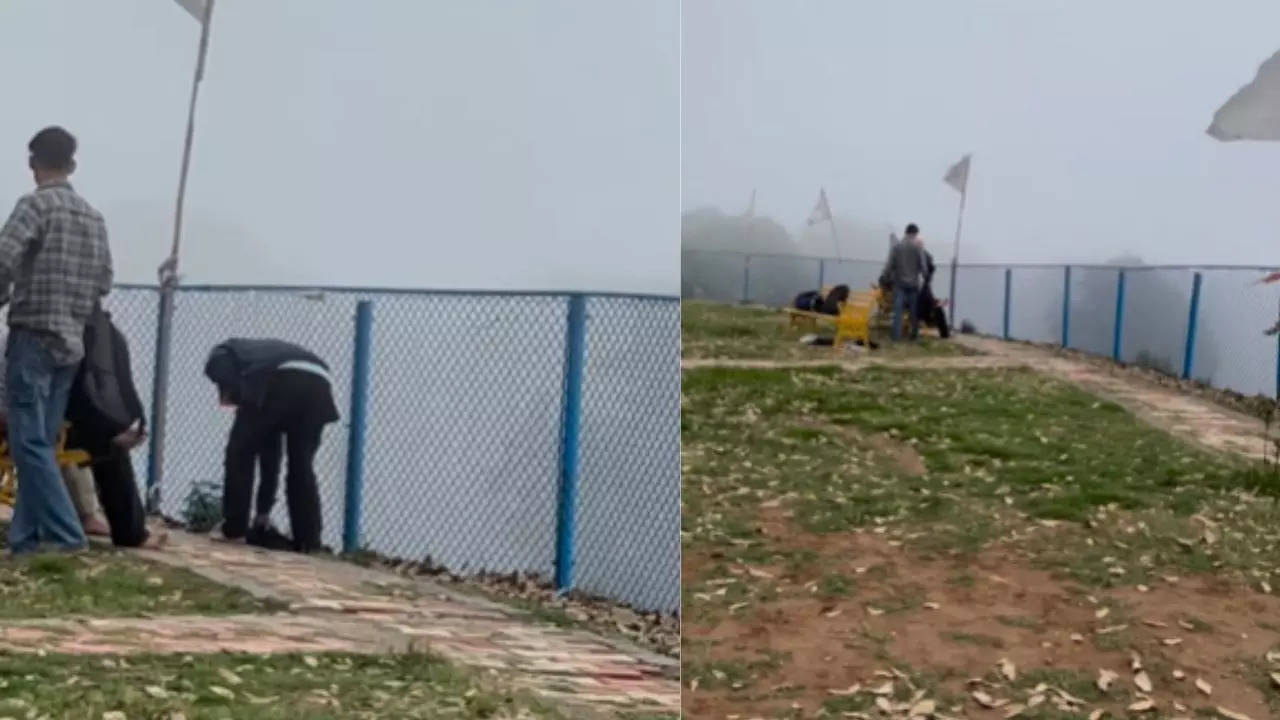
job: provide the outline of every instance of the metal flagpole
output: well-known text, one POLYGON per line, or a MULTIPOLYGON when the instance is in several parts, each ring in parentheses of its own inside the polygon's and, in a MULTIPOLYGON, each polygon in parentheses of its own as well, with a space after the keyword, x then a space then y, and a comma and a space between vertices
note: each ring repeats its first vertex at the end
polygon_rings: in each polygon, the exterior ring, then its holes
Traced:
POLYGON ((825 188, 822 192, 824 200, 826 204, 827 218, 830 226, 837 262, 841 261, 841 256, 839 242, 835 222, 834 214, 831 210, 830 206, 829 199, 825 194, 825 188))
POLYGON ((967 189, 967 170, 966 172, 965 182, 961 192, 953 250, 953 257, 950 270, 950 324, 953 329, 956 323, 957 273, 959 258, 959 250, 967 189))
POLYGON ((195 116, 199 85, 203 76, 213 10, 214 0, 205 0, 198 54, 189 104, 187 124, 176 202, 171 252, 158 268, 160 287, 152 409, 152 431, 149 452, 147 487, 147 512, 153 514, 158 513, 164 464, 164 445, 167 415, 167 398, 175 291, 178 283, 178 264, 185 195, 193 141, 195 116))

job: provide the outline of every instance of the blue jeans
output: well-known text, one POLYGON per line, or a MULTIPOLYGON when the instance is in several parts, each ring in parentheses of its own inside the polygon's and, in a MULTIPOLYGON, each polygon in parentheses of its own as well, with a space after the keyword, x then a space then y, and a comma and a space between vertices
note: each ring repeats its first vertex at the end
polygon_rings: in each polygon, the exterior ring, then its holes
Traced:
POLYGON ((9 532, 9 545, 14 554, 34 551, 45 545, 64 550, 74 550, 86 547, 86 538, 54 456, 54 444, 65 414, 70 389, 77 366, 56 364, 38 335, 20 328, 11 328, 8 337, 6 374, 8 418, 8 440, 18 479, 13 516, 9 532))
POLYGON ((894 342, 900 340, 903 308, 904 303, 909 314, 909 328, 911 341, 917 340, 919 336, 919 326, 918 305, 919 289, 914 287, 899 285, 894 285, 891 325, 891 337, 894 342))

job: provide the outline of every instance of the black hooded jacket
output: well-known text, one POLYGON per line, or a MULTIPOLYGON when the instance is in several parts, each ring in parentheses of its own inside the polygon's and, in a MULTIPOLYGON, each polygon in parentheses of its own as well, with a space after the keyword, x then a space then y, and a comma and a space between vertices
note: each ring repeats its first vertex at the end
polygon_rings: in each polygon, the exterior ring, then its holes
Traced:
POLYGON ((214 347, 206 363, 205 375, 217 385, 223 396, 237 406, 261 407, 265 400, 268 383, 274 372, 283 364, 296 361, 308 362, 328 370, 328 365, 312 352, 302 347, 282 340, 269 339, 232 338, 214 347))

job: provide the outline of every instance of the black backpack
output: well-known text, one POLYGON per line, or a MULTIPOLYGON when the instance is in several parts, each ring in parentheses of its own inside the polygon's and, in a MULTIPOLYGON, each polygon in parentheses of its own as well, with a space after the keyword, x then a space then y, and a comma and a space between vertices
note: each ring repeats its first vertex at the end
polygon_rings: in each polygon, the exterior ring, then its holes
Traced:
POLYGON ((71 389, 66 416, 80 436, 89 433, 99 437, 114 437, 135 423, 144 421, 140 402, 133 382, 127 345, 122 333, 114 326, 108 313, 97 306, 87 321, 84 332, 84 356, 71 389))

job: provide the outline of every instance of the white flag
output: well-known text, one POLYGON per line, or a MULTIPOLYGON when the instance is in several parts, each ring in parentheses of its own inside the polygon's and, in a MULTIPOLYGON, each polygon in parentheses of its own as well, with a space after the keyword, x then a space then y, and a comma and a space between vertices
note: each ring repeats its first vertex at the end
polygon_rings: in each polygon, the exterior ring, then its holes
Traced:
POLYGON ((207 15, 207 6, 210 0, 176 0, 176 2, 199 22, 203 23, 207 15))
POLYGON ((809 226, 826 221, 832 221, 832 216, 827 198, 825 194, 825 189, 820 189, 820 195, 818 201, 810 215, 807 222, 809 226))
POLYGON ((944 181, 961 193, 965 193, 969 175, 971 155, 966 154, 961 160, 951 166, 944 177, 944 181))
POLYGON ((1280 140, 1280 51, 1261 64, 1253 81, 1241 88, 1215 113, 1207 134, 1220 141, 1252 140, 1271 141, 1280 140))
POLYGON ((748 207, 743 217, 749 218, 753 218, 754 216, 756 200, 756 190, 753 188, 748 207))

